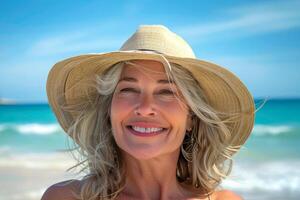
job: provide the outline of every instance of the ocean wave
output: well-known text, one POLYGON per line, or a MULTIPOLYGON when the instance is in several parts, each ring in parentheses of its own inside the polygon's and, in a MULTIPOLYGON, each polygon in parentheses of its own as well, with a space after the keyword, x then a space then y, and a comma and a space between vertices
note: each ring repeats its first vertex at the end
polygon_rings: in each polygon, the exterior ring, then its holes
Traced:
POLYGON ((17 126, 18 131, 22 134, 34 134, 45 135, 54 133, 59 131, 60 129, 59 125, 57 124, 24 124, 26 125, 21 125, 17 126))
POLYGON ((27 124, 0 124, 0 133, 7 131, 11 131, 16 132, 20 134, 31 135, 29 134, 42 135, 47 135, 52 134, 63 130, 62 129, 58 124, 49 124, 33 123, 29 123, 27 124))
POLYGON ((262 136, 263 135, 277 135, 286 134, 290 132, 294 129, 292 126, 284 125, 269 125, 257 124, 259 125, 255 125, 253 129, 253 134, 256 135, 262 136))
POLYGON ((289 192, 300 191, 300 161, 291 161, 287 162, 279 161, 274 162, 262 163, 249 164, 248 166, 244 165, 235 165, 232 173, 229 178, 225 180, 222 184, 223 187, 237 191, 250 192, 254 191, 275 192, 289 192))

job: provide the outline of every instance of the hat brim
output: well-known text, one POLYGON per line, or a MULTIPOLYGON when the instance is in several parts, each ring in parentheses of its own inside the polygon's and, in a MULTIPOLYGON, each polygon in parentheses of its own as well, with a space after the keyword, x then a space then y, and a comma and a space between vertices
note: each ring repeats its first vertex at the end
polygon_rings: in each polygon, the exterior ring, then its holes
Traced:
MULTIPOLYGON (((163 62, 162 56, 153 53, 117 51, 108 53, 98 54, 92 54, 82 55, 70 58, 57 63, 49 72, 47 83, 47 94, 49 103, 56 116, 59 123, 66 132, 74 121, 75 116, 62 108, 70 104, 79 103, 81 101, 88 100, 89 96, 89 90, 84 89, 85 85, 79 84, 81 80, 96 74, 100 74, 116 63, 123 61, 139 59, 152 60, 163 62)), ((218 111, 226 113, 239 113, 239 118, 231 127, 232 137, 231 144, 235 146, 242 145, 249 136, 253 127, 255 108, 254 101, 252 96, 244 84, 240 81, 238 77, 226 69, 222 67, 212 63, 196 59, 176 57, 163 55, 170 63, 174 63, 180 65, 190 71, 199 83, 210 106, 218 111)))

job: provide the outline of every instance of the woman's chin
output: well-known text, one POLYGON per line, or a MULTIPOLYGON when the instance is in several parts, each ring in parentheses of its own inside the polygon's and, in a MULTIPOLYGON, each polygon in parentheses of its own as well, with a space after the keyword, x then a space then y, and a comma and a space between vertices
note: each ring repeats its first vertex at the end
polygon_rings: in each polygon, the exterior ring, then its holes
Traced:
POLYGON ((153 149, 149 148, 145 149, 146 148, 141 149, 133 148, 135 149, 130 148, 132 149, 122 150, 124 151, 132 157, 136 158, 134 159, 143 160, 148 160, 154 158, 159 157, 162 153, 157 150, 158 149, 153 149))
POLYGON ((143 145, 143 147, 127 148, 122 149, 123 152, 128 155, 138 160, 147 160, 157 158, 168 155, 172 156, 172 154, 174 154, 173 156, 179 153, 179 148, 175 149, 165 149, 161 146, 155 146, 143 145))

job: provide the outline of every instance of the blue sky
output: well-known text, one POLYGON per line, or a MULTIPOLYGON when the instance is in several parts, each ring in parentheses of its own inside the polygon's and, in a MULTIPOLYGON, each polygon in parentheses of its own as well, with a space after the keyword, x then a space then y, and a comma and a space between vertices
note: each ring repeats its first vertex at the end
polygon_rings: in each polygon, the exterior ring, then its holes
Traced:
POLYGON ((261 0, 241 1, 199 1, 161 1, 157 0, 135 1, 108 1, 92 0, 88 1, 60 0, 39 0, 34 1, 26 0, 0 0, 0 98, 12 99, 21 102, 47 102, 45 86, 48 71, 56 62, 65 58, 81 54, 103 52, 118 50, 122 44, 136 29, 140 24, 162 24, 180 35, 190 43, 199 59, 206 60, 224 66, 239 76, 256 98, 289 98, 300 97, 300 1, 287 0, 283 1, 265 1, 261 0))

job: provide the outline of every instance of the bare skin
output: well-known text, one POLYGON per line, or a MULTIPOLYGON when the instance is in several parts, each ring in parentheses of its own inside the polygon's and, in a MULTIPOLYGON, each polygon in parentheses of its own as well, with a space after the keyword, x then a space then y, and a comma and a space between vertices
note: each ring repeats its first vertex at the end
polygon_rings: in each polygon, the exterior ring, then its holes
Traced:
MULTIPOLYGON (((73 194, 73 192, 79 191, 81 186, 83 182, 80 180, 67 180, 69 181, 65 181, 57 183, 51 186, 46 190, 41 199, 42 200, 77 200, 73 194)), ((228 190, 219 190, 221 191, 216 191, 211 194, 210 196, 210 200, 242 200, 242 198, 233 192, 228 190)), ((125 194, 121 194, 119 198, 119 199, 124 200, 134 200, 135 198, 130 197, 125 194)), ((198 198, 194 197, 196 198, 185 198, 181 200, 208 200, 208 198, 198 198)))

